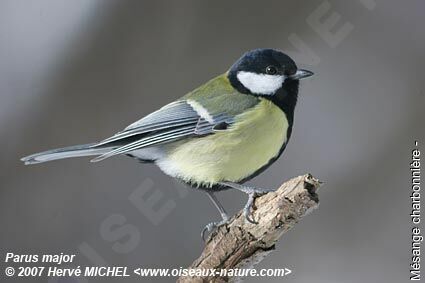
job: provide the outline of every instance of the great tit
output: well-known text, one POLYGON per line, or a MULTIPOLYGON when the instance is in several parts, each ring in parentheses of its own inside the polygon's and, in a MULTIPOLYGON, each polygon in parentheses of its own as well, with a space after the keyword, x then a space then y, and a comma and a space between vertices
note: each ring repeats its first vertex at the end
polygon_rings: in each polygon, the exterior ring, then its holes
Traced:
POLYGON ((221 221, 206 225, 202 234, 226 223, 229 218, 223 207, 218 201, 214 193, 221 190, 232 188, 247 193, 249 197, 244 209, 244 215, 248 221, 255 223, 249 214, 255 197, 271 190, 241 185, 265 170, 282 154, 291 135, 300 79, 314 75, 310 71, 299 69, 293 60, 287 55, 280 51, 272 49, 256 49, 246 53, 232 65, 229 70, 173 102, 135 122, 113 136, 99 142, 56 149, 34 154, 20 159, 27 164, 33 164, 65 158, 87 156, 96 156, 91 162, 97 162, 116 155, 128 155, 142 162, 156 164, 163 172, 191 186, 205 191, 218 209, 222 217, 221 221))

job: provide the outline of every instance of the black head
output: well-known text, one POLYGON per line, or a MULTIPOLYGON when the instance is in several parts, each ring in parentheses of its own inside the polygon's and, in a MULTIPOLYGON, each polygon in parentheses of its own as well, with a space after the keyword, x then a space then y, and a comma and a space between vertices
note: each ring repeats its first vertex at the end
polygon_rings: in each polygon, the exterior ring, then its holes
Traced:
POLYGON ((290 86, 292 81, 296 81, 311 76, 313 73, 309 71, 298 69, 294 61, 287 55, 280 51, 272 49, 255 49, 244 54, 229 70, 228 77, 232 85, 239 91, 246 94, 261 96, 272 96, 278 93, 286 85, 290 86))

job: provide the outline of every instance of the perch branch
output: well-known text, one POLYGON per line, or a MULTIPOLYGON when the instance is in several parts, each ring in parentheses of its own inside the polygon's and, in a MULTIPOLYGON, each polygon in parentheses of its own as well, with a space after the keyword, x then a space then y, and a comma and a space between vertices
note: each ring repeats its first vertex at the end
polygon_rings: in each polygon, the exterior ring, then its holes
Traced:
MULTIPOLYGON (((316 192, 320 185, 320 181, 308 174, 291 179, 282 184, 278 190, 256 198, 255 203, 255 209, 252 216, 259 224, 252 224, 245 220, 242 211, 238 212, 227 224, 222 226, 216 231, 210 235, 202 253, 191 265, 188 269, 209 269, 250 268, 262 260, 275 248, 275 244, 283 234, 292 228, 302 217, 306 215, 314 209, 318 207, 318 198, 316 192)), ((177 282, 228 282, 238 279, 221 276, 190 277, 180 277, 177 282)))

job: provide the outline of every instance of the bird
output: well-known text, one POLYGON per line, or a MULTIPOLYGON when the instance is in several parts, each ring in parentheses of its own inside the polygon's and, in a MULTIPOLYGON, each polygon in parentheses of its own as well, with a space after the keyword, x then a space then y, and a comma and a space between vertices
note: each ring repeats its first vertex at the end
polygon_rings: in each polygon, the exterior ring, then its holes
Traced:
POLYGON ((97 142, 55 149, 33 154, 21 159, 26 165, 73 157, 93 156, 92 162, 97 162, 119 155, 127 155, 147 164, 154 164, 166 174, 193 188, 206 192, 221 216, 221 220, 208 223, 201 232, 202 236, 229 222, 229 216, 216 196, 217 192, 228 189, 235 189, 247 194, 248 199, 242 211, 247 221, 257 223, 251 216, 251 212, 255 198, 274 190, 249 186, 245 183, 264 171, 281 156, 286 147, 291 136, 300 80, 312 76, 313 72, 298 68, 294 60, 282 51, 269 48, 261 48, 246 52, 224 73, 215 77, 192 91, 135 122, 108 138, 97 142))

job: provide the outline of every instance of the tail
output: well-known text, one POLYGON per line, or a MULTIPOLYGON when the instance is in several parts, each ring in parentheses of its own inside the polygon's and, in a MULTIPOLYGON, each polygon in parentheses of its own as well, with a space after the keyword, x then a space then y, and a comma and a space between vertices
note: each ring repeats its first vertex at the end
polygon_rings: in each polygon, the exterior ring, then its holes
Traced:
POLYGON ((50 161, 74 157, 78 157, 98 155, 104 154, 112 149, 111 147, 93 148, 96 143, 90 143, 92 144, 87 144, 72 146, 56 149, 46 151, 27 156, 21 159, 26 165, 35 164, 50 161))

